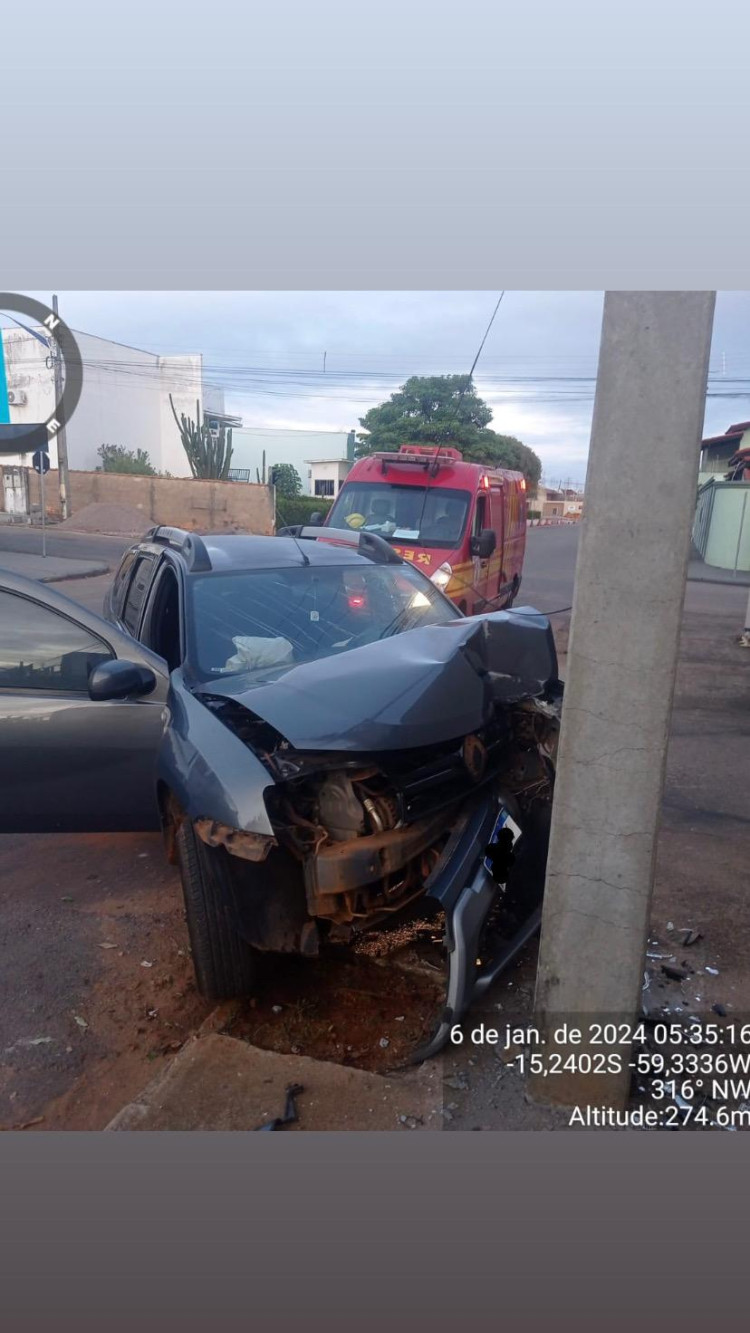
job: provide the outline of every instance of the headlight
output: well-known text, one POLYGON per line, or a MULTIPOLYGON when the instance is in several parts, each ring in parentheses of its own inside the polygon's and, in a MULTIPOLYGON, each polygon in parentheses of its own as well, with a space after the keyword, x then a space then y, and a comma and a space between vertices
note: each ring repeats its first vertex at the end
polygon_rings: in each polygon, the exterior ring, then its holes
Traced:
POLYGON ((441 591, 445 591, 449 583, 453 573, 451 565, 447 562, 443 562, 434 572, 431 576, 431 580, 441 591))

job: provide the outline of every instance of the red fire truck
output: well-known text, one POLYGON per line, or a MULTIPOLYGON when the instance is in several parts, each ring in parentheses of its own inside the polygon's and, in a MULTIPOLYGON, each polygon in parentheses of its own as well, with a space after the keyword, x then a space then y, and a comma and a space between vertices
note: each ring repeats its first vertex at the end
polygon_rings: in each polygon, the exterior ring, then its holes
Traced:
POLYGON ((396 453, 375 453, 354 463, 325 521, 327 526, 373 531, 386 539, 399 554, 423 570, 467 614, 511 606, 520 585, 526 538, 526 481, 520 472, 496 469, 465 461, 458 450, 447 447, 403 444, 396 453))

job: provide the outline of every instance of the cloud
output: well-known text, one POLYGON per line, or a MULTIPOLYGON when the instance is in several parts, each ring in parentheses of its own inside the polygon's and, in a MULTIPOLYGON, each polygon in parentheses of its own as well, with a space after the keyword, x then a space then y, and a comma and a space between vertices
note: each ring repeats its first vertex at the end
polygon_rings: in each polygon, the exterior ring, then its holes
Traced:
MULTIPOLYGON (((462 292, 403 291, 393 292, 61 292, 60 313, 74 328, 157 353, 202 352, 206 378, 225 389, 227 410, 243 417, 247 425, 345 431, 357 426, 367 409, 383 401, 411 375, 468 372, 497 300, 497 290, 462 292)), ((476 377, 479 391, 492 407, 495 429, 521 438, 540 454, 545 471, 583 480, 588 447, 602 313, 601 292, 509 291, 504 297, 483 350, 476 377)), ((721 431, 732 421, 750 418, 749 371, 750 367, 750 292, 719 294, 712 355, 713 391, 737 397, 708 398, 706 430, 721 431)), ((28 293, 49 302, 50 293, 28 293)))

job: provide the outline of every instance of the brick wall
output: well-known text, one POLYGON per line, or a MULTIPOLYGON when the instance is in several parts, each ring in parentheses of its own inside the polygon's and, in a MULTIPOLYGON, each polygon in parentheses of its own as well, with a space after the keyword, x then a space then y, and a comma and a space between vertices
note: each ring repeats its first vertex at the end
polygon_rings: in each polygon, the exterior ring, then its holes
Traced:
MULTIPOLYGON (((112 503, 142 510, 146 527, 150 524, 168 524, 188 529, 215 532, 238 530, 269 535, 274 532, 272 495, 268 487, 250 483, 199 480, 188 478, 173 479, 100 472, 71 471, 70 476, 70 507, 72 516, 91 503, 112 503)), ((45 477, 45 503, 48 517, 60 517, 58 472, 52 469, 45 477)), ((31 470, 29 476, 29 496, 32 507, 39 506, 39 477, 31 470)))

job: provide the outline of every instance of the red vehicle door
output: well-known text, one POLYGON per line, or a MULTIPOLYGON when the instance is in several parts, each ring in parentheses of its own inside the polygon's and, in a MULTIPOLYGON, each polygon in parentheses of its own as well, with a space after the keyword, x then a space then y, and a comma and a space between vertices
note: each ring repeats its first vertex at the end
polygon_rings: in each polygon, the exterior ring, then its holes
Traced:
POLYGON ((471 599, 470 614, 480 612, 491 595, 490 587, 491 581, 491 566, 493 557, 483 557, 475 551, 478 540, 483 530, 491 527, 488 491, 483 489, 476 494, 470 532, 470 555, 472 567, 472 587, 469 591, 471 599))
POLYGON ((491 520, 489 524, 496 534, 496 548, 490 561, 489 580, 490 585, 488 596, 492 601, 494 609, 500 609, 504 603, 503 591, 507 581, 506 572, 507 555, 506 546, 506 484, 492 482, 488 498, 491 511, 491 520))

